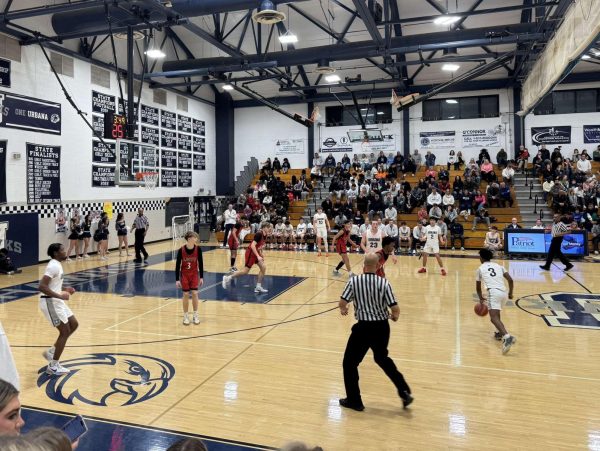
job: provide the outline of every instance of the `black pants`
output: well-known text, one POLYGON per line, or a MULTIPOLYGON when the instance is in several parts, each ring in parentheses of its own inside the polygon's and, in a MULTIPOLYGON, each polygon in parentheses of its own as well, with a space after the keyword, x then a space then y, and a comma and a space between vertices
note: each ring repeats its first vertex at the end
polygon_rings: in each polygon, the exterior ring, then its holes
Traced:
POLYGON ((454 246, 455 240, 460 240, 461 246, 461 248, 464 248, 464 241, 465 243, 464 235, 459 235, 451 234, 451 238, 450 243, 453 248, 454 246))
POLYGON ((347 344, 343 361, 343 370, 346 393, 348 401, 352 403, 362 403, 359 385, 359 378, 358 367, 365 356, 369 349, 372 349, 375 362, 378 364, 395 385, 399 393, 407 392, 410 393, 410 389, 403 376, 397 369, 396 365, 388 355, 388 346, 390 335, 390 329, 388 320, 382 321, 359 321, 352 327, 352 331, 347 344))
POLYGON ((566 266, 570 266, 571 264, 570 262, 562 252, 561 247, 562 242, 564 237, 553 237, 550 246, 545 266, 546 268, 550 268, 551 263, 555 257, 558 257, 562 263, 566 266))
POLYGON ((141 260, 141 256, 143 253, 144 259, 148 259, 148 254, 144 246, 145 232, 147 231, 144 229, 135 229, 135 240, 134 245, 136 260, 141 260))
POLYGON ((229 233, 230 233, 234 226, 234 224, 226 224, 225 226, 224 233, 223 246, 225 246, 227 245, 229 233))
POLYGON ((600 240, 600 235, 597 236, 592 239, 593 246, 593 250, 595 251, 598 251, 600 240))

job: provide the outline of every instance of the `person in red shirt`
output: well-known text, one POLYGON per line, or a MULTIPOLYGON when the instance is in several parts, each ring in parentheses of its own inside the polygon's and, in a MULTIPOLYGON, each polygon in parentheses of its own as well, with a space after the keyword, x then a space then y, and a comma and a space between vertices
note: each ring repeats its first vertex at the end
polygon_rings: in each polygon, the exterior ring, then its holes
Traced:
POLYGON ((201 250, 197 244, 198 235, 194 232, 190 231, 185 234, 186 244, 179 249, 176 262, 176 284, 177 288, 181 288, 183 292, 182 302, 184 314, 183 325, 189 325, 190 321, 188 316, 189 302, 189 297, 190 291, 192 296, 193 316, 193 324, 199 324, 198 309, 199 302, 198 297, 198 290, 203 284, 203 259, 201 250))
POLYGON ((395 241, 393 237, 387 236, 382 239, 382 248, 376 251, 375 253, 379 258, 376 273, 379 276, 385 278, 384 266, 388 258, 391 256, 394 264, 398 261, 393 255, 395 248, 395 241))
POLYGON ((237 221, 228 238, 228 245, 230 252, 230 262, 231 266, 229 272, 231 273, 237 271, 235 264, 237 256, 237 251, 241 243, 239 235, 242 228, 242 224, 237 221))
POLYGON ((341 267, 345 265, 350 277, 353 277, 349 260, 347 253, 348 252, 347 247, 349 241, 354 249, 360 246, 349 238, 352 225, 352 221, 348 220, 344 222, 342 229, 332 238, 332 252, 335 249, 342 259, 333 272, 335 275, 339 275, 341 267))
POLYGON ((272 224, 268 222, 263 222, 261 225, 260 231, 255 234, 252 242, 246 250, 245 257, 245 267, 240 270, 234 272, 230 275, 223 276, 222 283, 222 287, 226 290, 229 286, 232 279, 248 274, 252 267, 256 264, 259 268, 260 271, 258 275, 257 282, 254 292, 260 294, 269 292, 261 285, 266 272, 266 266, 262 252, 266 239, 270 234, 272 230, 272 224))

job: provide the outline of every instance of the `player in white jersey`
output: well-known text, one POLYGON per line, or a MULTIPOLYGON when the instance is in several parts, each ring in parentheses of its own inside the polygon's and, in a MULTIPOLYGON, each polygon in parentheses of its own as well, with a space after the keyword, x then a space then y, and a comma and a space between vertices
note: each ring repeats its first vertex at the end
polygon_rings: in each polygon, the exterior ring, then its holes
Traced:
POLYGON ((274 230, 275 248, 277 248, 277 244, 279 244, 279 248, 283 250, 283 244, 285 228, 285 223, 284 225, 283 219, 280 218, 275 225, 274 230))
POLYGON ((371 227, 366 229, 362 236, 360 246, 365 254, 370 253, 374 253, 378 250, 382 248, 382 239, 386 236, 385 232, 382 227, 379 226, 379 222, 377 219, 373 219, 371 223, 371 227))
POLYGON ((476 289, 480 304, 485 304, 485 299, 482 293, 482 282, 486 285, 488 295, 487 298, 490 320, 497 330, 493 336, 498 340, 502 340, 503 344, 502 353, 506 354, 514 343, 516 343, 516 338, 508 333, 500 317, 502 306, 507 300, 513 298, 513 289, 514 283, 512 278, 504 268, 500 265, 491 261, 493 257, 492 251, 485 249, 481 249, 479 253, 481 264, 476 273, 476 289), (509 291, 507 293, 505 288, 504 279, 508 280, 509 291))
POLYGON ((293 249, 296 249, 296 237, 294 232, 294 228, 291 224, 289 220, 286 220, 284 224, 285 224, 285 227, 283 233, 283 241, 286 248, 286 249, 290 249, 293 245, 293 249))
POLYGON ((407 225, 405 221, 402 221, 400 226, 398 230, 399 236, 399 248, 401 251, 404 247, 410 253, 412 246, 412 233, 411 229, 407 225))
POLYGON ((430 220, 430 224, 424 228, 424 232, 426 239, 422 254, 423 260, 423 266, 418 271, 418 273, 426 273, 426 268, 428 255, 433 254, 435 257, 441 269, 441 273, 444 277, 446 274, 446 270, 444 269, 442 261, 439 254, 439 245, 445 243, 445 237, 442 236, 440 227, 436 223, 436 219, 432 217, 430 220))
POLYGON ((298 249, 303 250, 305 250, 307 246, 305 242, 304 243, 304 239, 307 229, 307 224, 305 223, 303 218, 300 218, 299 222, 296 228, 296 241, 298 245, 298 249))
POLYGON ((318 252, 318 256, 321 256, 321 249, 323 245, 326 257, 328 257, 328 233, 330 229, 330 225, 327 216, 323 211, 322 207, 319 206, 316 213, 313 218, 313 223, 316 233, 316 244, 318 252))
POLYGON ((51 324, 58 329, 59 335, 54 345, 42 353, 49 362, 46 373, 50 375, 60 375, 70 373, 69 369, 63 367, 58 363, 68 339, 78 327, 78 323, 73 313, 65 303, 75 291, 72 287, 62 287, 64 275, 61 262, 66 260, 66 251, 61 243, 53 243, 48 248, 47 254, 51 259, 39 284, 40 297, 39 306, 42 313, 51 324))

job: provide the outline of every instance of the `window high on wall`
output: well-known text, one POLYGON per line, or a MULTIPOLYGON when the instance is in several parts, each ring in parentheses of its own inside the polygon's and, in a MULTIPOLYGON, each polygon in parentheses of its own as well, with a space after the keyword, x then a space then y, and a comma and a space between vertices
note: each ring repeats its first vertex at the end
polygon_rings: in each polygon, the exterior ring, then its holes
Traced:
POLYGON ((562 90, 549 93, 534 110, 534 115, 566 114, 579 113, 600 112, 600 89, 581 89, 579 90, 562 90))
MULTIPOLYGON (((352 126, 361 125, 357 110, 354 105, 341 105, 337 106, 325 107, 326 127, 341 126, 352 126)), ((363 119, 366 125, 371 125, 383 123, 392 123, 392 106, 388 103, 375 103, 373 104, 367 104, 359 105, 360 115, 363 119)))
POLYGON ((482 118, 499 117, 499 95, 490 95, 488 96, 478 96, 450 98, 429 100, 423 101, 423 121, 432 121, 461 119, 471 119, 482 118))

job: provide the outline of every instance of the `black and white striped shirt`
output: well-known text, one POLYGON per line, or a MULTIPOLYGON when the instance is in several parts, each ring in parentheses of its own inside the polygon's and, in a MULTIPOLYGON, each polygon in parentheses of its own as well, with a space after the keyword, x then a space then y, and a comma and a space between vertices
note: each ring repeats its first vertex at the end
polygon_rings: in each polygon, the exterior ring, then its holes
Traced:
POLYGON ((552 238, 557 237, 558 234, 566 233, 569 229, 567 225, 565 225, 562 221, 558 221, 560 222, 553 224, 552 229, 552 238))
POLYGON ((143 230, 147 228, 149 224, 147 217, 145 215, 139 216, 141 215, 137 215, 134 220, 134 224, 135 228, 139 230, 143 230))
POLYGON ((387 280, 372 273, 368 273, 353 277, 349 279, 343 292, 341 298, 347 302, 355 301, 355 318, 359 321, 380 321, 389 319, 389 312, 388 308, 397 305, 391 286, 387 280))

